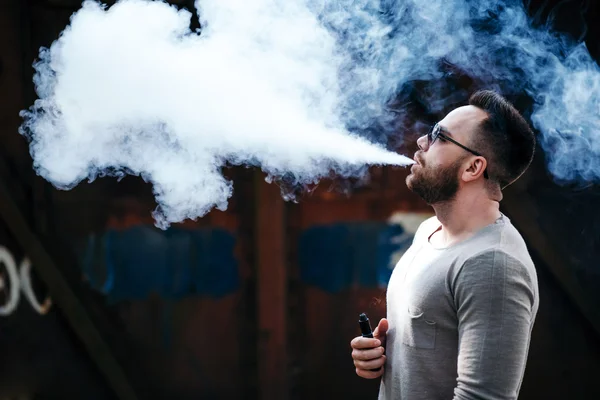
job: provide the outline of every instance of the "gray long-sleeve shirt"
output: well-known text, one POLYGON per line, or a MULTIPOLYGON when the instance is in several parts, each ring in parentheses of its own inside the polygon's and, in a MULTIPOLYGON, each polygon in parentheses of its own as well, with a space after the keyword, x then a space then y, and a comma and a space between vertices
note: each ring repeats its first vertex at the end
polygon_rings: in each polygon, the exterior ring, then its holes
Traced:
POLYGON ((387 360, 380 388, 379 400, 504 400, 517 398, 525 369, 531 334, 538 308, 539 300, 536 271, 523 239, 507 217, 503 215, 494 223, 484 228, 467 240, 446 248, 435 248, 428 239, 441 225, 435 217, 426 221, 419 227, 412 245, 395 267, 389 282, 387 293, 387 316, 389 323, 386 347, 387 360))

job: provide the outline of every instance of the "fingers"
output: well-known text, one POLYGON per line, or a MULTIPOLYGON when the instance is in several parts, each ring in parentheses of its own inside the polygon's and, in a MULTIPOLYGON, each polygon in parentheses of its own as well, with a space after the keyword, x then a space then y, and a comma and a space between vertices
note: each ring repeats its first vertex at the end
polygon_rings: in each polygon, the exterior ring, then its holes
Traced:
POLYGON ((352 356, 356 370, 357 375, 366 379, 374 379, 382 376, 385 363, 386 361, 385 350, 380 339, 372 338, 365 338, 360 336, 355 338, 351 342, 352 352, 352 356))
POLYGON ((362 370, 375 370, 385 365, 386 357, 387 356, 383 355, 378 358, 365 361, 355 359, 354 362, 355 367, 362 370))
POLYGON ((374 371, 357 368, 356 369, 356 374, 361 377, 367 379, 374 379, 378 378, 382 376, 384 372, 384 367, 381 367, 378 371, 374 371))
POLYGON ((381 377, 384 373, 385 369, 386 368, 382 367, 376 370, 368 370, 357 368, 355 369, 355 373, 359 376, 366 379, 373 379, 381 377))
POLYGON ((378 371, 371 371, 359 369, 357 368, 356 370, 356 374, 361 377, 367 379, 375 379, 382 376, 384 371, 384 368, 380 368, 382 369, 378 371))
POLYGON ((384 348, 380 346, 376 348, 363 350, 359 349, 354 349, 352 352, 352 357, 354 360, 367 361, 371 360, 376 359, 384 355, 384 348))
POLYGON ((371 338, 367 338, 360 336, 354 338, 351 342, 351 347, 354 349, 369 349, 376 348, 380 346, 381 346, 381 341, 379 339, 371 338))

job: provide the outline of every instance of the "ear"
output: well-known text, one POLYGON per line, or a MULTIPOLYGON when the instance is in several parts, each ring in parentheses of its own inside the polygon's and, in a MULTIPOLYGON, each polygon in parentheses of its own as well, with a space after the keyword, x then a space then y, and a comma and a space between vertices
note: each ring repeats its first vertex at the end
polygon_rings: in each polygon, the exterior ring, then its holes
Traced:
POLYGON ((462 175, 462 179, 466 182, 474 181, 482 177, 484 172, 487 167, 487 162, 485 158, 480 156, 476 156, 469 159, 467 166, 462 175))

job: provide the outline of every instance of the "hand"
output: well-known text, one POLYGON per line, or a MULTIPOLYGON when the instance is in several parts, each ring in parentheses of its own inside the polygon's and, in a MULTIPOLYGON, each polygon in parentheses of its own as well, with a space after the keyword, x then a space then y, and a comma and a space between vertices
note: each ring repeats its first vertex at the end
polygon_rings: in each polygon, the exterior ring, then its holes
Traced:
POLYGON ((384 317, 379 323, 373 334, 374 338, 365 338, 361 336, 355 338, 351 341, 352 355, 356 369, 356 374, 361 377, 368 379, 374 379, 383 375, 386 356, 384 356, 386 335, 388 328, 388 321, 384 317), (381 368, 375 371, 372 370, 381 368))

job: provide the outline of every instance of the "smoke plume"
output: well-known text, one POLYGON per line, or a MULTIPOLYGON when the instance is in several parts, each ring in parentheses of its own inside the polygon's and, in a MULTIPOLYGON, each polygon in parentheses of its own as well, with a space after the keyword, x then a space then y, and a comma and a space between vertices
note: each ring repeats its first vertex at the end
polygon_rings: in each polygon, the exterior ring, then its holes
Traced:
MULTIPOLYGON (((60 189, 70 189, 86 178, 91 180, 99 176, 140 175, 152 183, 159 207, 155 215, 158 226, 202 216, 214 207, 225 209, 233 188, 220 171, 227 164, 259 166, 271 176, 290 176, 299 185, 316 181, 332 172, 346 177, 364 174, 366 164, 409 165, 412 160, 386 150, 386 144, 403 133, 389 105, 405 84, 416 81, 444 81, 444 65, 453 65, 485 86, 507 94, 525 93, 533 99, 530 117, 545 150, 549 170, 559 182, 594 181, 600 177, 600 72, 583 43, 551 31, 549 26, 534 26, 521 1, 511 0, 202 0, 196 3, 202 31, 190 31, 191 13, 158 1, 124 0, 109 8, 87 0, 52 47, 41 50, 34 79, 39 99, 24 115, 22 133, 30 139, 35 171, 60 189), (376 126, 375 135, 364 133, 376 126)), ((444 106, 441 91, 429 93, 430 107, 435 110, 444 106)), ((455 92, 453 101, 467 93, 455 92)))
MULTIPOLYGON (((466 101, 468 94, 461 90, 447 94, 452 88, 447 65, 478 81, 479 86, 496 90, 507 96, 527 95, 533 102, 532 108, 526 111, 534 128, 540 133, 539 140, 545 152, 548 168, 558 183, 591 183, 600 179, 600 69, 583 42, 552 29, 552 17, 545 25, 535 26, 522 0, 323 0, 310 2, 322 21, 337 37, 342 48, 352 53, 340 75, 345 94, 344 111, 345 121, 360 129, 375 123, 388 134, 397 134, 392 114, 385 111, 389 100, 399 93, 405 84, 416 81, 433 82, 431 92, 425 94, 427 110, 435 113, 444 108, 444 101, 456 103, 456 97, 466 101), (364 83, 355 86, 356 80, 364 83)), ((551 16, 577 6, 564 0, 551 16)))
POLYGON ((262 0, 253 1, 211 0, 201 2, 202 33, 189 31, 191 13, 157 1, 129 0, 120 2, 108 9, 95 2, 86 1, 58 40, 40 53, 35 80, 40 99, 26 116, 26 131, 31 131, 31 149, 37 171, 56 186, 65 189, 99 175, 139 174, 152 183, 160 207, 155 217, 160 226, 204 215, 214 207, 224 209, 232 191, 232 184, 225 180, 220 170, 226 163, 258 165, 272 176, 292 175, 298 183, 311 182, 333 170, 342 175, 360 174, 366 164, 409 165, 412 161, 346 131, 337 111, 341 95, 336 73, 345 55, 336 50, 334 39, 302 2, 262 0))

